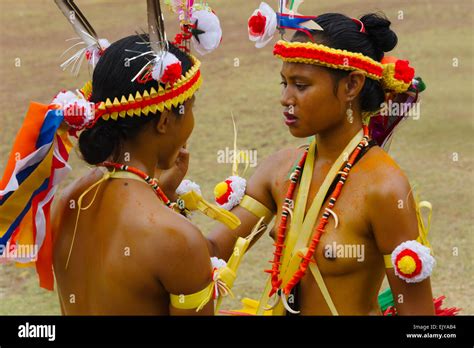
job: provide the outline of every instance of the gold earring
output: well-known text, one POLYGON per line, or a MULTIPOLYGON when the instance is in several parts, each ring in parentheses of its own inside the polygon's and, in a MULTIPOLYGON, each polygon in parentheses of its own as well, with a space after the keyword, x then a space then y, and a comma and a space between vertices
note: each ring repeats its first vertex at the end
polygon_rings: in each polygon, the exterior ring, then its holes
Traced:
POLYGON ((353 117, 352 102, 350 102, 348 109, 346 111, 347 118, 348 122, 352 124, 354 119, 353 117))

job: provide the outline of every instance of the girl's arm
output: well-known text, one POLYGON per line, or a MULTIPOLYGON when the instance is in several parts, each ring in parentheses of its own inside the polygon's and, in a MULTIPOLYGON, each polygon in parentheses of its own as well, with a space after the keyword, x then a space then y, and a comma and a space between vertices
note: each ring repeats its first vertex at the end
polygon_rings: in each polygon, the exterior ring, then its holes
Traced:
MULTIPOLYGON (((232 255, 234 245, 238 237, 245 237, 249 235, 254 227, 260 219, 244 208, 237 206, 231 211, 241 220, 241 225, 233 231, 221 223, 212 231, 207 236, 208 246, 210 255, 226 260, 232 255)), ((276 212, 276 206, 272 194, 272 183, 274 176, 274 169, 279 157, 281 156, 281 153, 276 153, 268 158, 258 166, 256 170, 247 183, 246 194, 258 201, 269 209, 274 213, 276 212)), ((253 243, 260 238, 262 234, 254 238, 253 243)))
MULTIPOLYGON (((373 186, 374 190, 369 195, 370 220, 377 245, 382 255, 389 255, 403 242, 417 240, 419 233, 415 204, 408 180, 399 168, 393 170, 384 178, 373 186)), ((395 274, 394 268, 386 268, 386 272, 397 310, 399 315, 434 315, 431 286, 429 277, 419 282, 408 282, 395 274)))

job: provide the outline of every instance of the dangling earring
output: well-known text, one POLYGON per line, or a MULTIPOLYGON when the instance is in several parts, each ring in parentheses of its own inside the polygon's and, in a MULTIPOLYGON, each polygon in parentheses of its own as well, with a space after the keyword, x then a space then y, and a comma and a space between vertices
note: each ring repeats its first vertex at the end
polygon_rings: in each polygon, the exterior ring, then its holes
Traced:
POLYGON ((352 102, 350 102, 348 109, 346 111, 347 118, 348 122, 352 124, 354 119, 353 117, 352 102))

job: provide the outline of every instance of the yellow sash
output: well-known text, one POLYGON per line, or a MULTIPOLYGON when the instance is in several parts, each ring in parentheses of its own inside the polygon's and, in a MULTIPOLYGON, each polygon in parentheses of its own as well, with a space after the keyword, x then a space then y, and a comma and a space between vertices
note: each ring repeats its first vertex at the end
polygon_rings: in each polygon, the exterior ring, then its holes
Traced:
POLYGON ((310 263, 309 266, 311 272, 315 279, 328 306, 333 316, 337 316, 339 315, 326 286, 323 278, 316 263, 310 263))
MULTIPOLYGON (((305 217, 306 203, 313 174, 316 146, 315 140, 311 145, 304 168, 302 177, 296 200, 290 228, 286 239, 281 269, 281 276, 283 280, 282 287, 286 285, 299 266, 301 259, 298 255, 301 250, 307 246, 312 234, 314 225, 318 216, 328 190, 344 163, 362 139, 363 132, 361 129, 348 144, 334 163, 317 193, 305 217)), ((269 277, 259 303, 256 315, 263 315, 269 299, 268 295, 271 289, 271 277, 269 277)), ((273 315, 285 315, 286 312, 281 300, 273 310, 273 315)))

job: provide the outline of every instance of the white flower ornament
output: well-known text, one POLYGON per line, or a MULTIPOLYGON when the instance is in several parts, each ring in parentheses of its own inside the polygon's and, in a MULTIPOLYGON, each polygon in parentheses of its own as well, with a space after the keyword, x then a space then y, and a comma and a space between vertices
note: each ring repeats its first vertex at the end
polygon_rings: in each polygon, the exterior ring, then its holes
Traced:
POLYGON ((262 48, 270 42, 274 35, 277 29, 277 17, 276 13, 269 5, 264 2, 263 1, 260 5, 259 9, 255 10, 248 22, 248 27, 249 39, 255 42, 255 46, 258 48, 262 48))

